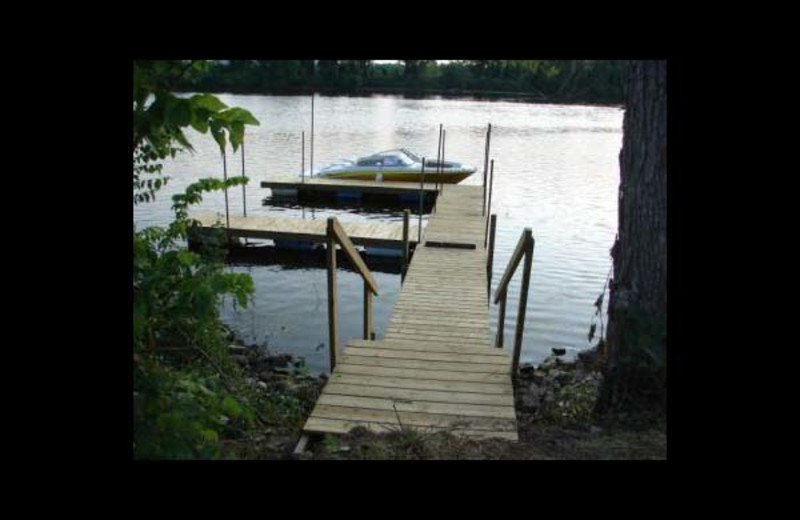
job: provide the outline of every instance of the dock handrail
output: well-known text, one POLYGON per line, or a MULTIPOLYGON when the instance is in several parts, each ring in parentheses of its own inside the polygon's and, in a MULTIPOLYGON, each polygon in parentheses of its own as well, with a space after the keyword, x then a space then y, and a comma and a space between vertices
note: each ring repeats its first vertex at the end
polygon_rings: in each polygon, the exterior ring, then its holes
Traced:
POLYGON ((497 334, 495 344, 496 348, 502 348, 504 339, 504 327, 508 286, 521 260, 525 259, 520 297, 514 341, 514 347, 512 359, 512 375, 518 371, 527 302, 534 245, 535 241, 532 236, 531 228, 525 228, 505 271, 499 283, 494 296, 494 304, 500 303, 497 334))
POLYGON ((331 372, 335 369, 337 350, 336 276, 336 243, 339 244, 364 281, 364 339, 373 339, 372 299, 372 295, 378 295, 378 286, 373 276, 344 230, 335 217, 329 217, 327 221, 327 230, 326 234, 327 250, 328 309, 329 327, 329 344, 331 372))

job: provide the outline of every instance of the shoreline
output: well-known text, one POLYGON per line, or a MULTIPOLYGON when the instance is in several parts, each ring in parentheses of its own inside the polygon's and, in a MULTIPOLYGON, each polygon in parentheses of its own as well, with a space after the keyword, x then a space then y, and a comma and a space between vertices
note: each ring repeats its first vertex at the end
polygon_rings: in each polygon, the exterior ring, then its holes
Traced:
POLYGON ((572 105, 606 107, 624 109, 622 101, 591 100, 581 99, 559 99, 528 92, 498 91, 487 91, 463 89, 451 89, 447 90, 433 89, 413 89, 398 87, 386 87, 353 90, 297 88, 285 89, 269 89, 256 91, 245 89, 226 90, 220 89, 215 90, 195 89, 177 89, 173 92, 187 94, 191 93, 206 92, 213 94, 277 96, 294 96, 309 95, 313 93, 326 97, 355 97, 394 96, 406 99, 458 99, 478 101, 484 100, 493 101, 512 101, 533 104, 572 105))
MULTIPOLYGON (((437 459, 504 460, 666 459, 666 424, 636 421, 599 423, 594 420, 592 412, 602 379, 596 349, 581 351, 575 361, 563 361, 560 355, 551 355, 538 365, 528 363, 521 365, 519 374, 514 378, 515 408, 518 423, 519 443, 498 439, 468 439, 446 431, 422 432, 400 426, 383 433, 373 433, 357 427, 345 435, 325 435, 315 439, 299 458, 313 460, 426 460, 437 459)), ((302 434, 302 428, 328 379, 328 374, 312 375, 305 366, 304 359, 287 353, 273 354, 256 345, 245 346, 237 338, 229 348, 233 357, 244 370, 246 384, 267 398, 292 403, 287 420, 270 421, 239 439, 226 441, 229 454, 236 458, 259 459, 295 459, 293 452, 302 434)))

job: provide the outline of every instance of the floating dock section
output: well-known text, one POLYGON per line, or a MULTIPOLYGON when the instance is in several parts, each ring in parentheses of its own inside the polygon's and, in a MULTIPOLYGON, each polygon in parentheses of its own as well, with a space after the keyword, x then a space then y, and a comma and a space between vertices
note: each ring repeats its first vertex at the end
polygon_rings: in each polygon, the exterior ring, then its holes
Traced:
MULTIPOLYGON (((278 241, 324 242, 326 234, 326 221, 322 219, 309 219, 256 216, 229 216, 229 235, 234 238, 272 239, 278 241)), ((341 225, 355 244, 359 245, 398 249, 403 247, 403 223, 389 224, 381 222, 350 222, 344 221, 341 225)), ((226 228, 226 216, 213 213, 194 213, 189 215, 201 223, 202 228, 226 228)), ((416 225, 410 225, 409 244, 415 244, 418 233, 416 225)))

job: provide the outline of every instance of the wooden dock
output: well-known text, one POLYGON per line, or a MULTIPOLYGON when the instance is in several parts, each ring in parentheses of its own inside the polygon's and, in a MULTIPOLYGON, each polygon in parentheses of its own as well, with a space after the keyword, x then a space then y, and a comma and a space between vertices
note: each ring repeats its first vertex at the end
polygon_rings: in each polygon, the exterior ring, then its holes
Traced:
MULTIPOLYGON (((319 242, 324 241, 326 233, 326 221, 322 219, 309 219, 256 216, 229 216, 231 237, 286 240, 299 240, 319 242)), ((389 224, 381 222, 361 222, 342 222, 341 225, 354 243, 359 245, 403 248, 403 223, 389 224)), ((209 228, 221 225, 224 230, 226 223, 225 216, 207 212, 191 214, 191 218, 198 220, 203 228, 209 228)), ((416 244, 417 225, 409 225, 409 243, 416 244)))
POLYGON ((345 433, 357 426, 380 432, 403 427, 430 432, 445 430, 460 435, 518 440, 509 355, 503 349, 494 348, 490 333, 487 287, 487 250, 484 245, 488 219, 482 213, 484 191, 482 186, 447 185, 437 201, 436 213, 429 219, 421 244, 417 246, 384 337, 378 341, 354 340, 348 343, 304 428, 305 433, 345 433))

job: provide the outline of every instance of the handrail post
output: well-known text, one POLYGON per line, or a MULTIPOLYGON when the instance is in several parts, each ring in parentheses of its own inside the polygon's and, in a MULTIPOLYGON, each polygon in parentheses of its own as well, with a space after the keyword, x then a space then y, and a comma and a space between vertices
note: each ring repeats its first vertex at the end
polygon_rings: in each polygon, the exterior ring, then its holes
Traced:
POLYGON ((372 292, 365 279, 364 284, 364 313, 363 336, 365 340, 373 339, 373 326, 372 303, 372 292))
POLYGON ((524 326, 530 277, 532 264, 534 241, 532 234, 531 228, 525 228, 524 232, 525 242, 524 266, 519 306, 517 316, 517 321, 515 334, 512 367, 512 374, 516 374, 519 364, 524 326))
POLYGON ((496 214, 492 214, 490 217, 489 246, 487 264, 487 299, 490 299, 491 295, 491 283, 493 267, 493 257, 495 244, 496 214))
POLYGON ((327 221, 327 259, 328 303, 329 339, 330 364, 331 374, 335 368, 337 349, 337 324, 336 301, 336 243, 334 229, 334 217, 329 217, 327 221))
POLYGON ((503 348, 504 338, 504 325, 506 312, 507 292, 508 291, 504 292, 500 301, 499 313, 498 320, 498 328, 495 343, 495 348, 503 348))
POLYGON ((409 233, 410 211, 405 208, 403 218, 403 250, 401 274, 401 284, 403 283, 407 272, 409 260, 409 233))

